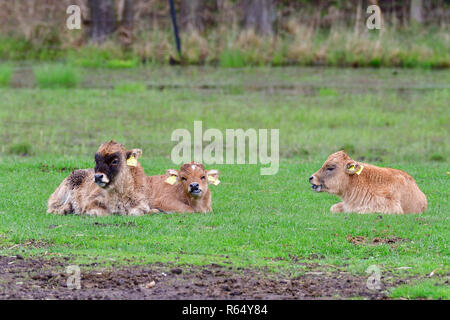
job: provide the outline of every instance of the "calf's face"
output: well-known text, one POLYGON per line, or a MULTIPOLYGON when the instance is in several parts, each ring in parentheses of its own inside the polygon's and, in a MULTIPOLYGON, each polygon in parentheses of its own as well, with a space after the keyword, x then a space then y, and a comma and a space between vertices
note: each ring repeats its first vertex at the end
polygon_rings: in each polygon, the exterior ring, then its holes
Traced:
POLYGON ((95 168, 94 181, 99 187, 106 188, 113 185, 118 176, 126 170, 127 170, 127 159, 133 157, 136 159, 141 155, 142 151, 139 149, 133 149, 128 151, 120 144, 111 140, 110 142, 102 144, 95 155, 95 161, 96 163, 95 168))
POLYGON ((192 162, 182 165, 179 171, 172 169, 167 170, 165 173, 171 176, 176 176, 176 183, 181 185, 185 194, 191 197, 196 198, 200 198, 204 196, 207 192, 209 183, 213 183, 218 184, 218 175, 219 175, 217 170, 205 170, 203 164, 192 162))
POLYGON ((321 168, 310 177, 309 180, 314 191, 319 192, 325 191, 332 194, 339 194, 346 188, 352 174, 359 174, 361 167, 362 166, 353 160, 343 151, 339 151, 330 155, 321 168))

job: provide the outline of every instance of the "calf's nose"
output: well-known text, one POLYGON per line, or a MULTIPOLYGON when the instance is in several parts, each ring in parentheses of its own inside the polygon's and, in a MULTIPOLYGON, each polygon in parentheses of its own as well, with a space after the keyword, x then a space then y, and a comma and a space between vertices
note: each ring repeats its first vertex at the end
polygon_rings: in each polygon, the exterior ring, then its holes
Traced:
POLYGON ((198 190, 199 186, 199 184, 197 183, 191 183, 190 185, 190 189, 193 191, 198 190))
POLYGON ((95 174, 94 177, 95 182, 102 182, 103 178, 104 175, 102 174, 95 174))

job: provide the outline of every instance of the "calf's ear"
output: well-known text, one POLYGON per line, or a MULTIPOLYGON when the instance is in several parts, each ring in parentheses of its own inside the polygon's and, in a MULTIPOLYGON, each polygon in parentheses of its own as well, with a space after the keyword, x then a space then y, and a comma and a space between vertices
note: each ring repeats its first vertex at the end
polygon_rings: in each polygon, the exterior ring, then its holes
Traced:
POLYGON ((142 154, 142 150, 140 149, 132 149, 126 152, 126 156, 127 160, 126 159, 126 164, 131 167, 136 167, 138 163, 137 160, 140 156, 142 154))
POLYGON ((345 170, 347 174, 352 175, 356 173, 357 174, 359 174, 361 172, 362 166, 356 162, 355 161, 351 161, 347 163, 345 167, 345 170))
POLYGON ((178 171, 174 169, 167 169, 166 171, 166 175, 173 176, 178 176, 178 171))
POLYGON ((127 151, 126 154, 126 158, 128 159, 132 157, 135 157, 133 158, 137 159, 142 155, 142 151, 143 150, 135 148, 137 149, 132 149, 127 151))
POLYGON ((220 182, 219 177, 219 173, 218 170, 214 170, 208 170, 207 173, 208 183, 213 183, 211 184, 218 185, 220 182))
POLYGON ((164 181, 167 183, 173 185, 179 182, 179 181, 178 177, 179 173, 177 170, 173 169, 170 169, 166 170, 166 175, 168 175, 168 178, 164 181))

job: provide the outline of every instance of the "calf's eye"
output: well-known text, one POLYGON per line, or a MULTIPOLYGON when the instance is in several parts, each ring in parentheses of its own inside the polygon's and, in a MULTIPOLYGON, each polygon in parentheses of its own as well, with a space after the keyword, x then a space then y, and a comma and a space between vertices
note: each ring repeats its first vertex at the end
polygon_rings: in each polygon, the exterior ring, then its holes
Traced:
POLYGON ((205 176, 203 176, 202 175, 201 180, 205 180, 205 176))
POLYGON ((184 177, 182 177, 182 180, 184 181, 188 180, 184 177))
POLYGON ((112 165, 116 165, 120 162, 119 161, 118 159, 114 159, 111 163, 112 165))
POLYGON ((332 171, 336 168, 332 167, 330 167, 326 169, 328 170, 326 171, 332 171))

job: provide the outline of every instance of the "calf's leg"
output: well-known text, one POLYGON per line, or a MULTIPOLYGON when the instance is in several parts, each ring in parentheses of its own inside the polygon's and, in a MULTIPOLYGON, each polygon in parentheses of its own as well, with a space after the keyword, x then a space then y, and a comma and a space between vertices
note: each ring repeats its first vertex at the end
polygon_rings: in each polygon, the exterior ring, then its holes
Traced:
POLYGON ((343 206, 343 202, 339 202, 341 203, 338 203, 334 205, 330 208, 330 211, 333 213, 340 213, 344 211, 343 206))

